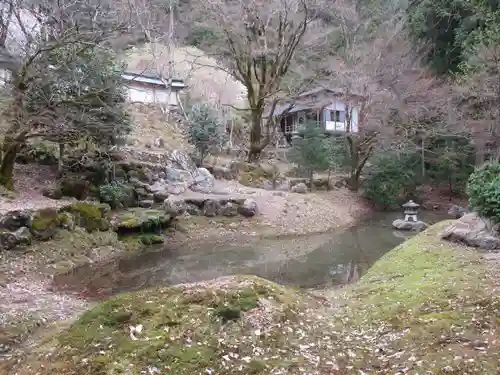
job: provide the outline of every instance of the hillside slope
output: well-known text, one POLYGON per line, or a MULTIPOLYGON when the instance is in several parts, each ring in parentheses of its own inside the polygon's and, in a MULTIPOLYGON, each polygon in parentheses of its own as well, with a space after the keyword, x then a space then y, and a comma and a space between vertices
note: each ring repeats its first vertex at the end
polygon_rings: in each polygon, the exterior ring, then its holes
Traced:
MULTIPOLYGON (((215 106, 236 106, 241 108, 245 106, 245 90, 244 86, 227 73, 220 69, 218 62, 213 58, 208 56, 202 51, 196 47, 189 46, 175 48, 173 52, 173 68, 175 78, 183 78, 188 87, 186 90, 191 98, 211 103, 215 106)), ((167 47, 160 44, 146 44, 139 47, 135 47, 128 52, 125 58, 127 65, 127 70, 138 73, 147 72, 153 72, 168 78, 169 61, 167 47)))

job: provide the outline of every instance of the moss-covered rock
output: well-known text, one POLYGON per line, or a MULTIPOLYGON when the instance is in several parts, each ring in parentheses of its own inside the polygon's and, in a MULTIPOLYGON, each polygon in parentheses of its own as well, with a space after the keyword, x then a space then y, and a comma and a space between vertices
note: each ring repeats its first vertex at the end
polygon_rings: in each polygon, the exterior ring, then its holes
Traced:
POLYGON ((89 196, 91 184, 87 180, 81 176, 68 176, 64 178, 59 181, 59 187, 63 195, 69 197, 73 197, 79 200, 84 200, 89 196))
POLYGON ((49 198, 54 199, 61 199, 63 196, 63 192, 61 186, 57 185, 53 186, 51 186, 47 187, 42 190, 42 195, 49 198))
POLYGON ((139 237, 142 244, 147 245, 160 244, 164 243, 164 237, 160 235, 154 234, 141 234, 140 237, 139 237))
POLYGON ((109 221, 106 216, 107 212, 107 205, 97 204, 99 203, 83 202, 78 202, 64 209, 65 212, 69 212, 73 215, 75 224, 85 229, 89 232, 92 232, 97 230, 101 231, 105 231, 109 229, 110 225, 109 221))
POLYGON ((139 208, 132 208, 125 211, 116 213, 111 220, 111 226, 113 230, 121 234, 140 233, 151 233, 159 231, 167 226, 170 221, 170 216, 159 210, 139 208))
POLYGON ((56 208, 44 208, 34 212, 31 218, 29 228, 35 239, 43 240, 47 240, 53 237, 57 230, 59 226, 59 216, 58 212, 56 208))

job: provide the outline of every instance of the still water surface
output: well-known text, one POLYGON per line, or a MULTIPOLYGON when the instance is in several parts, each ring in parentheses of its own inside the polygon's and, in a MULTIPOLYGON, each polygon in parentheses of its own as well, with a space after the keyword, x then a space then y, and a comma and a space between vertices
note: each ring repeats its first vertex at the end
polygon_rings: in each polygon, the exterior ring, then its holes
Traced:
MULTIPOLYGON (((176 246, 167 243, 150 251, 129 256, 103 264, 95 263, 77 268, 65 275, 57 276, 54 280, 56 286, 79 290, 83 287, 90 295, 105 296, 161 285, 168 285, 201 281, 234 274, 245 274, 256 275, 286 285, 302 288, 324 288, 355 282, 384 254, 415 233, 394 231, 391 225, 393 220, 401 217, 401 213, 379 213, 349 229, 340 229, 326 233, 276 238, 236 237, 223 243, 192 243, 188 245, 176 246)), ((421 215, 421 219, 430 224, 447 218, 443 215, 430 212, 421 215)))
MULTIPOLYGON (((287 285, 303 288, 318 288, 344 284, 356 281, 384 254, 414 234, 407 232, 399 232, 392 229, 391 224, 393 220, 400 217, 401 213, 379 213, 351 228, 328 233, 270 239, 238 238, 224 245, 207 243, 194 246, 187 251, 172 250, 166 245, 160 251, 138 255, 128 259, 122 259, 118 266, 122 279, 115 287, 114 293, 156 285, 201 281, 231 274, 254 274, 287 285)), ((424 213, 421 218, 429 224, 445 219, 443 215, 432 213, 424 213)))

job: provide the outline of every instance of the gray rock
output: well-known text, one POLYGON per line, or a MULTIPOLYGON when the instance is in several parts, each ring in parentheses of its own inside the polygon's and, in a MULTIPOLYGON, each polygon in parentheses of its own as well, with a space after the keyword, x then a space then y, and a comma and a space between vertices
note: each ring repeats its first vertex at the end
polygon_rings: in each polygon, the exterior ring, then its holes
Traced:
POLYGON ((466 214, 468 213, 468 209, 462 207, 457 205, 452 205, 448 211, 448 215, 450 215, 454 217, 456 219, 458 219, 462 217, 466 214))
POLYGON ((201 216, 202 214, 201 209, 197 206, 195 204, 189 203, 186 206, 186 210, 190 215, 197 216, 201 216))
POLYGON ((220 214, 227 217, 232 217, 237 216, 238 212, 238 205, 235 205, 237 204, 230 202, 228 202, 220 208, 220 214))
POLYGON ((146 197, 149 193, 142 187, 137 187, 134 189, 135 193, 139 199, 142 199, 146 197))
POLYGON ((0 246, 2 249, 9 250, 21 245, 26 246, 30 245, 32 240, 32 235, 27 227, 22 227, 13 232, 6 231, 0 232, 0 246))
POLYGON ((166 190, 168 194, 178 195, 183 193, 186 192, 187 188, 187 186, 185 182, 173 182, 168 184, 166 190))
POLYGON ((165 186, 164 190, 160 190, 153 193, 153 199, 156 203, 160 203, 167 199, 169 195, 168 191, 165 186))
POLYGON ((213 169, 213 174, 214 178, 219 179, 221 179, 232 180, 236 178, 235 173, 230 169, 226 167, 218 166, 214 166, 213 169))
POLYGON ((214 200, 209 199, 204 202, 203 209, 203 215, 207 217, 213 217, 217 215, 219 211, 220 207, 220 203, 215 200, 214 200))
POLYGON ((151 188, 150 184, 147 183, 139 180, 138 178, 134 177, 130 178, 129 179, 129 183, 137 189, 138 188, 142 188, 147 192, 151 192, 151 188))
POLYGON ((242 216, 247 217, 252 217, 256 215, 258 210, 257 202, 253 199, 249 198, 243 202, 243 204, 238 207, 238 211, 242 216))
POLYGON ((168 182, 181 181, 182 179, 182 175, 181 170, 169 167, 166 167, 165 172, 165 180, 168 182))
POLYGON ((139 207, 144 208, 150 208, 154 205, 154 201, 152 200, 141 200, 143 201, 139 201, 139 207))
POLYGON ((419 232, 427 228, 427 224, 421 221, 415 221, 417 222, 410 221, 406 221, 402 219, 396 219, 392 224, 393 228, 399 230, 412 231, 419 232))
POLYGON ((266 190, 274 190, 274 187, 272 181, 268 180, 265 180, 262 185, 262 188, 266 190))
POLYGON ((215 184, 215 179, 213 175, 205 168, 197 168, 197 175, 194 179, 194 183, 190 186, 190 190, 197 192, 205 193, 207 194, 212 192, 215 184))
POLYGON ((169 216, 174 217, 182 215, 185 213, 187 208, 184 200, 182 197, 174 196, 170 196, 164 201, 163 206, 166 214, 171 215, 169 216))
POLYGON ((304 194, 308 192, 308 189, 306 184, 304 183, 298 183, 291 188, 291 192, 302 194, 304 194))
POLYGON ((467 213, 453 223, 441 233, 441 238, 449 241, 463 243, 469 246, 489 250, 495 250, 500 249, 500 238, 497 233, 493 230, 493 224, 487 219, 481 218, 475 213, 467 213))
POLYGON ((0 228, 3 228, 12 231, 16 230, 21 227, 29 226, 31 221, 31 213, 28 211, 23 211, 17 210, 15 211, 11 211, 5 214, 0 217, 0 228))
POLYGON ((187 153, 179 150, 175 150, 171 152, 166 156, 166 162, 168 167, 174 168, 179 170, 186 171, 196 178, 197 172, 197 168, 191 157, 187 153))
POLYGON ((21 227, 13 233, 16 239, 16 245, 18 245, 27 246, 31 244, 32 240, 32 235, 28 227, 21 227))
POLYGON ((165 190, 167 186, 167 184, 162 180, 157 180, 159 181, 155 181, 151 186, 150 184, 149 188, 152 193, 156 193, 156 192, 165 190))

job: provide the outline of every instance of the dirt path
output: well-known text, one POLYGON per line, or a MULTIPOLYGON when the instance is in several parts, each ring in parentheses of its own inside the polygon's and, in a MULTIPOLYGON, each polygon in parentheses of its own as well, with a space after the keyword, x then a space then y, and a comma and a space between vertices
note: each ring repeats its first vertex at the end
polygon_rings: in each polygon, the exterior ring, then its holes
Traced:
MULTIPOLYGON (((345 189, 340 189, 328 192, 323 191, 306 194, 302 194, 280 191, 274 191, 244 186, 235 181, 216 180, 214 189, 215 195, 220 194, 254 199, 258 206, 258 214, 250 220, 240 220, 239 224, 231 226, 233 230, 239 229, 244 230, 245 234, 260 234, 264 232, 269 235, 276 234, 292 234, 297 235, 324 232, 337 228, 354 225, 359 219, 369 214, 370 209, 359 196, 345 189)), ((209 225, 206 231, 213 234, 215 227, 209 225)), ((216 222, 217 220, 206 219, 210 222, 216 222)), ((188 222, 195 218, 189 218, 185 220, 188 222)))
POLYGON ((56 180, 56 174, 53 167, 32 164, 28 165, 16 164, 14 175, 15 185, 15 195, 11 197, 4 196, 0 196, 0 214, 15 210, 32 210, 50 207, 62 207, 71 203, 74 200, 68 199, 55 200, 42 196, 42 190, 56 180))

